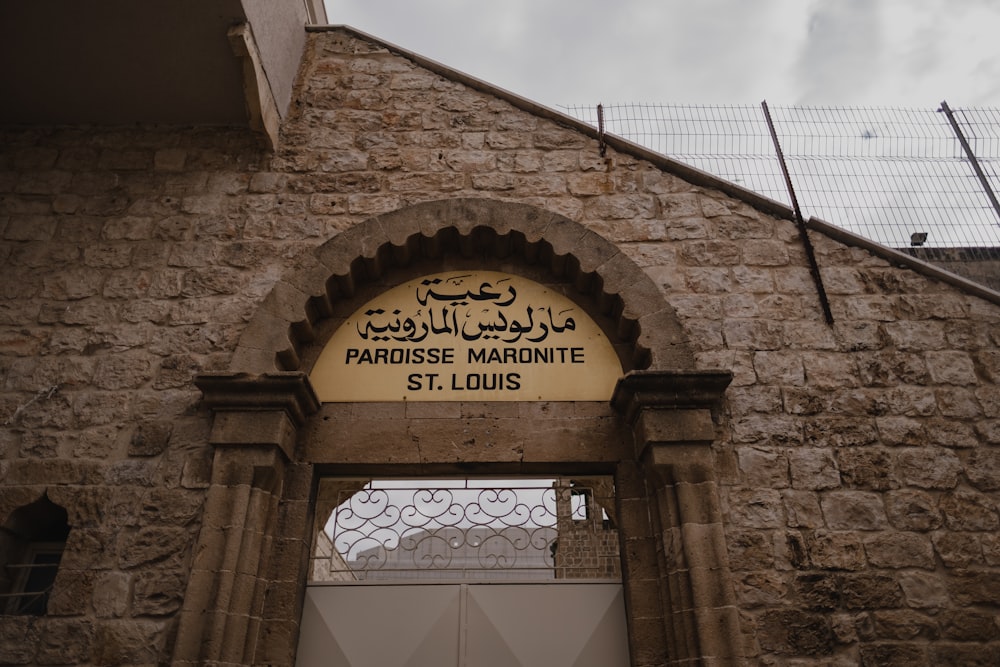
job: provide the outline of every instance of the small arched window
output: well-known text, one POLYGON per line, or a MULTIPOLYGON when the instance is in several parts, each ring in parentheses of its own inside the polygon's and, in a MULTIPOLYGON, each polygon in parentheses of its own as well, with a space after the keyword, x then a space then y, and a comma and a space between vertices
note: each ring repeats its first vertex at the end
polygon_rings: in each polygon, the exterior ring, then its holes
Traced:
POLYGON ((44 496, 38 500, 13 511, 0 530, 0 609, 0 613, 11 615, 44 615, 70 529, 68 523, 66 510, 44 496))

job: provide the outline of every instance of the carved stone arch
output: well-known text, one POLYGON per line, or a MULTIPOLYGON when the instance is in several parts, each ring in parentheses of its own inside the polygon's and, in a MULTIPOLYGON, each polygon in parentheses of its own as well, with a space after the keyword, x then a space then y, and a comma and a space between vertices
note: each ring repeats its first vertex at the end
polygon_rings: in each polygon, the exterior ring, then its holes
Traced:
POLYGON ((727 371, 698 371, 675 312, 650 278, 614 244, 577 222, 529 205, 483 199, 456 199, 421 203, 361 222, 321 245, 275 285, 243 333, 227 372, 201 375, 196 381, 215 416, 210 441, 216 448, 204 519, 176 640, 175 664, 291 664, 295 653, 309 544, 303 537, 313 530, 317 470, 356 475, 488 470, 498 473, 550 470, 562 465, 614 473, 622 522, 623 571, 633 665, 741 664, 739 622, 730 579, 711 445, 719 428, 717 407, 732 375, 727 371), (345 308, 365 303, 367 291, 431 272, 439 260, 441 269, 470 266, 528 271, 574 291, 580 304, 600 316, 627 369, 610 402, 571 407, 560 417, 526 408, 528 425, 515 416, 505 437, 525 437, 519 456, 501 445, 489 406, 474 417, 430 404, 415 408, 399 402, 372 407, 318 403, 305 373, 345 308), (447 446, 430 454, 411 445, 419 420, 440 418, 447 446), (549 448, 548 433, 567 433, 569 446, 558 451, 549 448), (474 445, 452 459, 455 443, 474 445))
POLYGON ((620 248, 581 224, 530 205, 484 199, 452 199, 421 203, 367 220, 331 238, 274 286, 243 334, 231 364, 231 370, 255 374, 302 369, 302 349, 314 340, 318 323, 333 313, 335 300, 352 298, 361 284, 419 260, 450 255, 468 258, 485 257, 541 266, 554 278, 572 285, 581 298, 591 299, 600 313, 612 319, 615 339, 631 347, 629 365, 632 369, 693 370, 695 360, 686 342, 676 314, 654 282, 620 248))

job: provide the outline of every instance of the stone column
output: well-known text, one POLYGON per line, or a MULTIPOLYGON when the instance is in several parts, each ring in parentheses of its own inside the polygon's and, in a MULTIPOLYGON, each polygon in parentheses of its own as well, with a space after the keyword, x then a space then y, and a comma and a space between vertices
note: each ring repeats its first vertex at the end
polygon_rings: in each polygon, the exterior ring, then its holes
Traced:
POLYGON ((255 376, 239 373, 218 373, 199 376, 195 382, 204 394, 204 403, 215 412, 210 441, 215 447, 212 475, 174 651, 174 664, 221 664, 244 665, 253 663, 261 620, 280 503, 284 494, 284 481, 292 460, 297 428, 303 424, 306 416, 320 407, 304 373, 292 372, 255 376))
POLYGON ((657 552, 657 581, 663 613, 662 620, 670 664, 733 665, 743 664, 739 620, 728 563, 722 515, 711 447, 716 435, 711 409, 719 404, 732 375, 728 372, 676 372, 644 371, 629 373, 617 386, 612 401, 633 429, 637 459, 644 473, 653 537, 657 552))

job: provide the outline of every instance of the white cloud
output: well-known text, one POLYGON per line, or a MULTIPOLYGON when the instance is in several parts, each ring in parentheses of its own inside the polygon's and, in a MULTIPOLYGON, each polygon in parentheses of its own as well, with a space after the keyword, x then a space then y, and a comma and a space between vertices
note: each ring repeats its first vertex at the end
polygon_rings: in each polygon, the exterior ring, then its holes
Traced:
POLYGON ((946 98, 956 106, 1000 105, 995 33, 1000 21, 1000 4, 994 0, 826 0, 621 0, 611 3, 588 0, 510 0, 500 3, 464 0, 327 0, 329 21, 349 25, 547 105, 634 102, 725 104, 755 104, 765 98, 773 104, 931 106, 946 98))
POLYGON ((862 95, 876 83, 870 75, 883 69, 881 61, 885 39, 877 6, 869 0, 842 0, 836 3, 814 1, 808 19, 807 38, 794 68, 798 95, 795 103, 803 105, 837 104, 841 100, 862 95))

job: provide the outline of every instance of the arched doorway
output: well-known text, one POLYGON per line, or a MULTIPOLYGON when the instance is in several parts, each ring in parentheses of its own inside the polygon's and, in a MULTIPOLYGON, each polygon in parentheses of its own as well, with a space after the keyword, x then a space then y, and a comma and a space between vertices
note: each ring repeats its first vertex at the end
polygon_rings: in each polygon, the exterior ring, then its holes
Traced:
POLYGON ((709 656, 726 665, 739 659, 739 631, 728 575, 710 445, 716 434, 711 412, 729 381, 729 373, 696 371, 673 311, 647 276, 615 246, 577 223, 528 206, 483 200, 452 200, 418 205, 362 223, 318 248, 313 259, 276 286, 244 333, 229 372, 201 376, 197 381, 215 415, 211 438, 216 452, 205 518, 175 651, 177 662, 210 660, 291 665, 297 643, 309 552, 318 480, 328 474, 360 477, 449 475, 608 474, 615 480, 630 654, 633 665, 660 664, 709 656), (468 269, 509 272, 539 282, 574 300, 609 337, 625 371, 610 401, 412 402, 319 403, 306 376, 326 342, 361 303, 416 276, 468 269))
POLYGON ((320 483, 316 530, 297 653, 297 665, 363 666, 416 665, 491 665, 627 667, 629 659, 612 480, 598 476, 551 478, 511 476, 505 478, 369 479, 359 491, 354 480, 324 478, 320 483))

